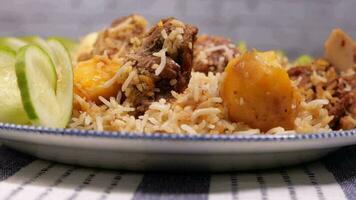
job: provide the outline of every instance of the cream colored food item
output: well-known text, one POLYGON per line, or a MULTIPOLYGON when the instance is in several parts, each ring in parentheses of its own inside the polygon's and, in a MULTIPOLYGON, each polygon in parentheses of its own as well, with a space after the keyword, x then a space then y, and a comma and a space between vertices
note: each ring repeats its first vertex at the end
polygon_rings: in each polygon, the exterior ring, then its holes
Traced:
POLYGON ((324 57, 333 65, 334 65, 337 70, 341 71, 345 71, 354 66, 355 65, 354 54, 355 56, 354 49, 354 42, 352 38, 343 31, 340 29, 334 29, 329 36, 324 45, 325 49, 324 53, 324 57))
POLYGON ((75 62, 79 60, 81 60, 85 57, 88 57, 91 53, 93 49, 93 47, 98 37, 98 33, 97 32, 93 32, 86 35, 80 40, 80 44, 74 57, 73 56, 73 61, 75 62))

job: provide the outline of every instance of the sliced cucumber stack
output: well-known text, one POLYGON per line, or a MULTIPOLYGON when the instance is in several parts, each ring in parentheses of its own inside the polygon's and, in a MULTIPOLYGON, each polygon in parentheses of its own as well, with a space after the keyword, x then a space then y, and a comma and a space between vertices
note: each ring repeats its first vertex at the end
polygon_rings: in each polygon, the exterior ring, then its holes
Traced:
POLYGON ((2 108, 0 114, 0 122, 30 124, 53 127, 64 128, 68 123, 72 114, 73 86, 73 80, 71 59, 69 54, 66 49, 72 49, 76 48, 76 42, 63 38, 58 38, 52 37, 46 41, 37 36, 29 36, 18 39, 13 37, 0 38, 0 107, 2 108))
POLYGON ((23 107, 19 89, 18 90, 17 81, 15 70, 16 54, 12 51, 4 48, 0 48, 0 106, 1 110, 0 115, 0 121, 3 122, 11 123, 26 124, 30 122, 23 107))
POLYGON ((47 51, 37 45, 28 45, 20 49, 16 58, 16 72, 18 85, 20 89, 21 97, 23 105, 28 117, 33 124, 51 127, 65 128, 68 122, 69 122, 72 110, 73 88, 73 80, 71 60, 69 55, 64 46, 58 41, 54 39, 50 39, 46 44, 48 47, 47 51), (52 83, 54 79, 56 84, 52 83))
POLYGON ((28 44, 26 41, 16 38, 12 37, 6 37, 4 38, 0 38, 0 45, 1 47, 5 47, 9 48, 14 51, 16 52, 22 47, 28 44))

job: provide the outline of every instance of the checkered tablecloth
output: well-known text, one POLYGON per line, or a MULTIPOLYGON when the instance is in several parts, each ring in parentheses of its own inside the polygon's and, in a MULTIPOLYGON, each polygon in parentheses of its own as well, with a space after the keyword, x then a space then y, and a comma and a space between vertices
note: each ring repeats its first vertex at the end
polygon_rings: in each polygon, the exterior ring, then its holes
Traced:
POLYGON ((177 199, 212 200, 290 200, 298 200, 302 199, 313 200, 333 200, 356 199, 356 147, 348 147, 340 150, 316 162, 288 168, 284 168, 246 172, 232 172, 224 174, 190 173, 167 173, 149 172, 144 174, 131 172, 102 170, 65 165, 41 160, 17 152, 4 147, 0 147, 0 199, 34 199, 38 200, 55 199, 79 199, 88 200, 92 199, 147 200, 173 200, 177 199))
MULTIPOLYGON (((263 49, 283 49, 291 56, 296 56, 302 53, 321 55, 323 42, 333 27, 342 27, 352 36, 356 34, 355 15, 356 0, 335 1, 331 0, 282 0, 228 0, 224 1, 210 0, 153 0, 149 1, 133 0, 121 0, 93 1, 71 0, 52 1, 46 0, 0 0, 0 36, 18 36, 38 34, 42 36, 56 35, 77 38, 89 32, 96 31, 108 25, 115 18, 133 13, 140 13, 149 19, 152 25, 163 17, 172 16, 198 26, 201 32, 228 37, 234 41, 243 40, 252 47, 263 49)), ((176 199, 213 200, 273 200, 278 199, 285 200, 324 200, 356 199, 356 147, 345 148, 317 162, 293 167, 265 171, 237 172, 223 174, 161 173, 136 173, 83 168, 44 161, 13 151, 4 147, 0 147, 0 199, 82 199, 86 200, 99 199, 172 200, 176 199)))

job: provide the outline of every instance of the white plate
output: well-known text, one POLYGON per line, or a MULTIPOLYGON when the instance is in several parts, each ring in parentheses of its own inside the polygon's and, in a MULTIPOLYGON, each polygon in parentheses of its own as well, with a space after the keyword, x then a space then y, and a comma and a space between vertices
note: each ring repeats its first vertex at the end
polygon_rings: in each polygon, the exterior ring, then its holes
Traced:
POLYGON ((103 132, 67 129, 55 129, 39 127, 0 124, 0 138, 3 144, 19 151, 33 155, 43 159, 78 165, 107 168, 134 170, 183 170, 218 171, 254 169, 290 165, 317 159, 331 151, 344 146, 356 144, 356 130, 327 132, 315 134, 271 135, 203 135, 169 134, 151 134, 116 132, 103 132))

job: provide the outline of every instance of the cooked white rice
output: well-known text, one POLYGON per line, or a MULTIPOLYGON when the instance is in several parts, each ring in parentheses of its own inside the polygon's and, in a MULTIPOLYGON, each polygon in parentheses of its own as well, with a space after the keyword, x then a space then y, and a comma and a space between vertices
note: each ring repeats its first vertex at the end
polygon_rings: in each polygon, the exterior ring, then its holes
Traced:
MULTIPOLYGON (((129 113, 135 110, 130 102, 118 103, 118 99, 122 99, 120 91, 117 98, 113 97, 109 99, 100 98, 103 104, 101 105, 86 101, 79 96, 75 95, 75 109, 72 121, 70 125, 71 128, 76 128, 94 130, 149 132, 185 133, 196 134, 200 133, 221 134, 227 133, 238 134, 258 134, 262 132, 258 129, 253 129, 241 122, 237 123, 231 122, 228 118, 227 110, 224 106, 219 94, 219 85, 222 79, 222 74, 216 74, 210 73, 207 75, 197 72, 192 72, 192 77, 188 86, 184 93, 180 94, 172 91, 173 100, 167 101, 164 98, 152 103, 147 111, 142 115, 136 118, 129 113)), ((330 130, 328 124, 333 119, 328 114, 327 110, 322 107, 328 100, 315 100, 310 102, 302 102, 301 107, 302 108, 295 122, 295 130, 286 130, 281 127, 272 128, 267 134, 303 132, 304 133, 330 130)), ((134 78, 135 73, 131 73, 127 79, 134 78)))

